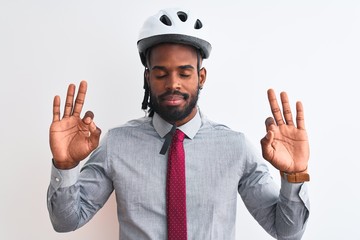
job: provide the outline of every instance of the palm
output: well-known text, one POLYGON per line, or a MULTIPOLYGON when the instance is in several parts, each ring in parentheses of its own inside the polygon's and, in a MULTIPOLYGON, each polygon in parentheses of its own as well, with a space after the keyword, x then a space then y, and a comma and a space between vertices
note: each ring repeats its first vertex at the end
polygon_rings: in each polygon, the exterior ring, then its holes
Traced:
POLYGON ((54 158, 59 161, 67 161, 82 160, 90 153, 92 148, 89 144, 91 144, 88 140, 88 127, 83 123, 81 119, 73 116, 57 122, 53 122, 50 128, 50 144, 53 155, 54 158))
POLYGON ((282 171, 291 172, 298 170, 302 170, 306 169, 307 165, 307 161, 309 157, 309 148, 307 136, 306 131, 298 129, 284 125, 285 126, 281 126, 274 130, 274 140, 271 146, 273 147, 267 149, 264 157, 275 166, 282 171))
POLYGON ((287 95, 284 93, 281 94, 281 99, 283 107, 283 112, 284 118, 281 114, 273 91, 269 90, 268 94, 271 107, 275 120, 269 117, 266 121, 267 134, 261 141, 262 145, 263 157, 278 169, 287 172, 295 172, 304 171, 307 167, 309 156, 309 148, 308 139, 304 124, 303 109, 300 102, 297 103, 297 115, 296 120, 297 126, 294 125, 288 101, 287 95))
POLYGON ((60 99, 57 95, 54 99, 53 116, 53 121, 50 127, 50 146, 56 166, 63 168, 70 168, 77 165, 82 160, 86 158, 98 145, 101 131, 96 126, 92 120, 93 116, 92 112, 87 112, 82 120, 80 115, 86 93, 86 82, 82 81, 80 85, 78 94, 74 106, 73 101, 75 89, 74 85, 69 85, 63 119, 60 119, 60 99))

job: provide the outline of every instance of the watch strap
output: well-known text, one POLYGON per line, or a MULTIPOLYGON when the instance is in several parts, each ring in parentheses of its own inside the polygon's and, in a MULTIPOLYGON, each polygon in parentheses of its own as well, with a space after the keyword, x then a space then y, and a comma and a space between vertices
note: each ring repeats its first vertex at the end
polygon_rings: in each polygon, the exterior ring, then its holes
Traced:
POLYGON ((310 175, 307 173, 302 172, 294 173, 288 173, 281 171, 280 172, 281 177, 282 177, 290 183, 300 183, 310 181, 310 175))

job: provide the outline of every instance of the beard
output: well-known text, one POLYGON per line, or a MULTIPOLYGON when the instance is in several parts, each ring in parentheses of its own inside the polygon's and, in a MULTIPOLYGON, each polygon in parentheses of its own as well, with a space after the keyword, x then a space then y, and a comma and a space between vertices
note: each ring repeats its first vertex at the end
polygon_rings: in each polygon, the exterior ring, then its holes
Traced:
POLYGON ((198 101, 200 90, 199 86, 195 93, 191 94, 181 93, 182 92, 176 90, 172 91, 168 91, 163 94, 162 94, 157 97, 152 94, 154 93, 150 93, 150 103, 152 107, 153 110, 158 114, 166 121, 170 123, 174 123, 178 121, 180 121, 186 118, 193 110, 196 106, 198 101), (170 95, 178 95, 182 96, 185 100, 189 100, 185 106, 184 107, 172 106, 165 106, 161 104, 161 100, 170 95))

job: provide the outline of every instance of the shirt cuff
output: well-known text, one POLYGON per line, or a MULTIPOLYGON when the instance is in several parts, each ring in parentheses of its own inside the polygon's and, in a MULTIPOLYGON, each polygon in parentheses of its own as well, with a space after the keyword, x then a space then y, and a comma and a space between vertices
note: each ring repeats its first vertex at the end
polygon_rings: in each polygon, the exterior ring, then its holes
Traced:
POLYGON ((71 169, 66 170, 62 170, 57 168, 52 163, 51 175, 51 179, 50 183, 53 188, 55 189, 67 187, 74 185, 77 181, 80 173, 80 169, 79 165, 71 169))
POLYGON ((307 184, 305 183, 290 183, 285 180, 286 179, 281 178, 281 187, 280 192, 282 196, 291 201, 300 202, 300 201, 304 201, 304 199, 307 195, 307 184))

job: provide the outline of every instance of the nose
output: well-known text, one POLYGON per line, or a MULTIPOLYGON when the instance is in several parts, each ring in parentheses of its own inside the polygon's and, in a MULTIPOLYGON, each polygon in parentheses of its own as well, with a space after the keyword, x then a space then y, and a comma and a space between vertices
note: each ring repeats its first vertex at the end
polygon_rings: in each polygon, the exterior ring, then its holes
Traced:
POLYGON ((182 87, 181 86, 179 75, 178 77, 176 73, 173 73, 169 74, 166 80, 166 89, 169 90, 178 90, 182 87))

